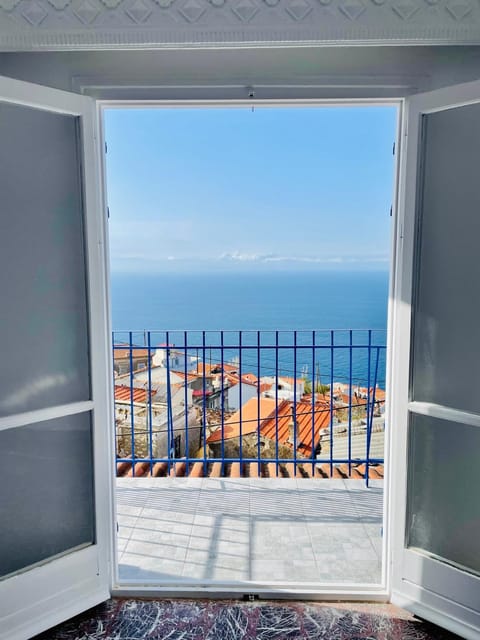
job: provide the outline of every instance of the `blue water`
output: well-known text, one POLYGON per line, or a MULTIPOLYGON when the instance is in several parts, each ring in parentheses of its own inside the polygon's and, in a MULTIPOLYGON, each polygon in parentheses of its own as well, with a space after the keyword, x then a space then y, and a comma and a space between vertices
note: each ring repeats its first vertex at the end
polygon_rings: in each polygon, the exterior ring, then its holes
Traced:
MULTIPOLYGON (((188 345, 202 346, 202 330, 214 331, 206 336, 207 349, 196 354, 220 361, 220 351, 213 348, 221 343, 219 330, 262 330, 261 344, 275 345, 275 331, 281 331, 279 344, 292 345, 294 338, 292 330, 297 330, 297 345, 312 345, 312 330, 317 330, 316 345, 329 345, 331 338, 330 330, 338 330, 334 337, 335 345, 349 344, 350 335, 347 330, 356 330, 353 335, 353 344, 367 345, 369 337, 365 330, 374 330, 370 338, 373 344, 385 344, 388 292, 388 273, 383 271, 306 271, 246 272, 239 273, 165 273, 161 275, 112 274, 112 327, 116 331, 134 331, 134 344, 143 344, 147 339, 143 331, 169 331, 168 344, 183 345, 184 334, 179 331, 189 330, 188 345)), ((377 368, 377 383, 383 386, 385 381, 385 352, 365 349, 355 349, 350 363, 348 350, 336 349, 332 371, 330 350, 297 350, 296 362, 291 348, 280 351, 279 360, 282 375, 293 375, 294 370, 299 374, 303 369, 311 377, 313 370, 320 371, 322 383, 328 383, 331 379, 348 381, 351 367, 354 383, 367 385, 369 369, 371 385, 377 368)), ((274 350, 262 350, 260 368, 262 374, 273 373, 276 366, 274 350)), ((246 350, 242 355, 244 370, 258 373, 258 352, 246 350)), ((166 343, 165 332, 151 336, 151 345, 166 343)), ((243 335, 243 345, 256 344, 257 333, 243 335)), ((225 334, 223 344, 238 344, 238 334, 225 334)), ((239 354, 233 349, 225 353, 225 359, 239 354)), ((118 334, 117 339, 128 339, 127 334, 118 334)))
POLYGON ((245 330, 380 329, 386 329, 388 290, 388 273, 382 271, 362 272, 327 271, 321 272, 280 272, 209 273, 189 274, 167 273, 160 275, 112 274, 112 317, 114 330, 228 330, 245 330))

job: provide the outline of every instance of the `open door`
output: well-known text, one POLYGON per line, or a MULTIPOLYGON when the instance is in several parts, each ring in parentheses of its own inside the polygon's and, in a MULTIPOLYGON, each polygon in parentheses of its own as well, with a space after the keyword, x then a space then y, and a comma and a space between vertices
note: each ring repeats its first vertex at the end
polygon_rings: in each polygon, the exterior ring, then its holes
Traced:
POLYGON ((2 339, 0 377, 0 636, 11 639, 26 639, 102 601, 109 597, 112 529, 111 490, 111 457, 109 453, 110 342, 106 310, 103 207, 99 179, 99 152, 97 148, 95 105, 90 98, 0 77, 0 325, 2 339))
POLYGON ((400 181, 401 185, 397 233, 398 243, 394 313, 394 346, 391 366, 393 397, 391 428, 392 442, 392 601, 466 638, 480 638, 480 495, 479 491, 480 423, 480 81, 411 97, 406 102, 400 181))

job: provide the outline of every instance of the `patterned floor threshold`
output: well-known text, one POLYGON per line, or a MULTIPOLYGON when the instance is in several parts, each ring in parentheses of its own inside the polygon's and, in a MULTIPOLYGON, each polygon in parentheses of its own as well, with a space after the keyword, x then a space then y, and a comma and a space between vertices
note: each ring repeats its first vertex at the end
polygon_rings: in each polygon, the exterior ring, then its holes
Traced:
POLYGON ((229 601, 114 599, 36 637, 36 640, 137 640, 144 639, 167 640, 299 640, 453 640, 459 637, 415 618, 391 605, 344 603, 328 604, 260 601, 252 603, 229 601))

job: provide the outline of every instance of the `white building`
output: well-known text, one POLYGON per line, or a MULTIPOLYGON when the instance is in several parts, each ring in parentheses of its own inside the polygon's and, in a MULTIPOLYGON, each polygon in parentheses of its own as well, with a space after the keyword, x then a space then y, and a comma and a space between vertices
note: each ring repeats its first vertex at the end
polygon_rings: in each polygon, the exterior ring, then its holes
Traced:
POLYGON ((197 356, 190 355, 185 353, 185 350, 177 349, 172 345, 172 347, 168 347, 165 345, 160 345, 155 351, 152 360, 153 366, 157 366, 167 368, 167 363, 170 370, 189 371, 195 366, 198 360, 197 356))
POLYGON ((238 411, 241 405, 245 404, 250 399, 257 396, 257 385, 244 380, 239 382, 230 381, 227 393, 227 405, 229 411, 238 411))
POLYGON ((305 392, 305 381, 299 378, 295 379, 290 377, 265 376, 261 378, 261 385, 266 389, 262 392, 265 397, 277 397, 282 400, 299 401, 305 392))

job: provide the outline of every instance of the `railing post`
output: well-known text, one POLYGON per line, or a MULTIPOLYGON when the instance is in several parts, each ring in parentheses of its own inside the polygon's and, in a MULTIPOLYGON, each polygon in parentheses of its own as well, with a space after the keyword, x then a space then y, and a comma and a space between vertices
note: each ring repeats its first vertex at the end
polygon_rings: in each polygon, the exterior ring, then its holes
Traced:
POLYGON ((366 486, 369 487, 368 466, 369 445, 368 441, 368 437, 370 417, 370 389, 371 367, 371 329, 368 332, 368 348, 367 381, 367 391, 366 414, 367 418, 366 423, 367 428, 366 431, 366 451, 365 474, 366 486))
POLYGON ((371 416, 368 422, 367 433, 367 449, 366 468, 367 488, 369 485, 369 469, 371 436, 373 427, 373 423, 375 403, 377 379, 378 374, 379 356, 379 349, 377 346, 376 351, 376 358, 374 378, 374 383, 372 396, 371 411, 371 416))
MULTIPOLYGON (((172 455, 172 447, 174 442, 173 425, 172 403, 170 373, 170 360, 169 337, 169 333, 167 330, 166 335, 166 359, 167 367, 166 365, 167 385, 166 392, 167 390, 167 453, 168 463, 167 461, 168 474, 170 474, 170 467, 172 455)), ((174 454, 172 458, 176 458, 174 454)))
POLYGON ((189 409, 188 402, 188 373, 187 360, 188 356, 187 337, 187 331, 184 331, 184 373, 185 377, 184 392, 185 422, 185 448, 186 468, 185 475, 188 476, 189 470, 189 426, 188 413, 189 409))
POLYGON ((239 331, 239 369, 238 373, 239 381, 239 423, 239 448, 240 468, 242 468, 243 462, 243 434, 242 411, 242 331, 239 331))
POLYGON ((131 442, 132 464, 132 476, 135 477, 135 433, 134 414, 133 391, 133 339, 132 330, 129 333, 129 347, 130 385, 130 395, 131 427, 131 442))
POLYGON ((150 466, 150 476, 153 472, 153 436, 152 413, 152 390, 151 367, 151 333, 149 330, 147 333, 147 342, 148 374, 148 411, 149 433, 149 444, 150 466))
POLYGON ((202 333, 202 344, 203 366, 202 391, 203 391, 202 398, 202 409, 203 445, 203 450, 204 456, 203 461, 204 473, 204 477, 208 476, 207 475, 207 464, 206 431, 207 414, 206 409, 206 371, 205 367, 206 351, 206 333, 204 330, 202 333))
POLYGON ((225 447, 224 430, 224 423, 225 419, 224 412, 224 332, 222 331, 220 332, 221 352, 221 456, 222 460, 221 467, 221 476, 223 476, 224 470, 225 447))
POLYGON ((330 333, 330 479, 333 475, 333 446, 334 440, 333 397, 334 368, 334 332, 333 329, 330 333))
POLYGON ((279 435, 278 410, 278 390, 279 368, 279 333, 278 329, 275 333, 275 400, 275 431, 276 435, 275 442, 276 473, 276 477, 280 476, 279 475, 279 444, 278 439, 279 435))
MULTIPOLYGON (((113 391, 114 407, 114 432, 115 454, 115 459, 119 458, 118 451, 118 439, 116 418, 116 414, 117 410, 116 411, 115 388, 115 352, 116 346, 115 332, 112 332, 112 363, 113 375, 114 387, 113 391)), ((115 471, 117 468, 117 464, 115 464, 115 471)))
MULTIPOLYGON (((316 353, 315 349, 316 333, 314 329, 312 332, 312 384, 311 388, 312 398, 311 404, 312 410, 312 423, 311 427, 312 433, 312 477, 315 477, 315 459, 316 454, 315 439, 315 365, 316 353)), ((320 430, 319 432, 319 440, 320 438, 320 430)))
POLYGON ((348 461, 349 477, 351 476, 352 464, 352 395, 353 373, 353 332, 351 329, 349 332, 349 396, 348 419, 348 461))
POLYGON ((297 403, 297 331, 293 331, 293 362, 294 366, 293 379, 294 390, 293 409, 293 435, 294 461, 294 477, 296 477, 297 471, 297 403))
POLYGON ((260 381, 261 373, 260 358, 261 360, 260 347, 261 342, 260 335, 260 331, 257 331, 257 447, 258 473, 258 477, 261 477, 261 461, 260 432, 261 411, 260 390, 260 381))

